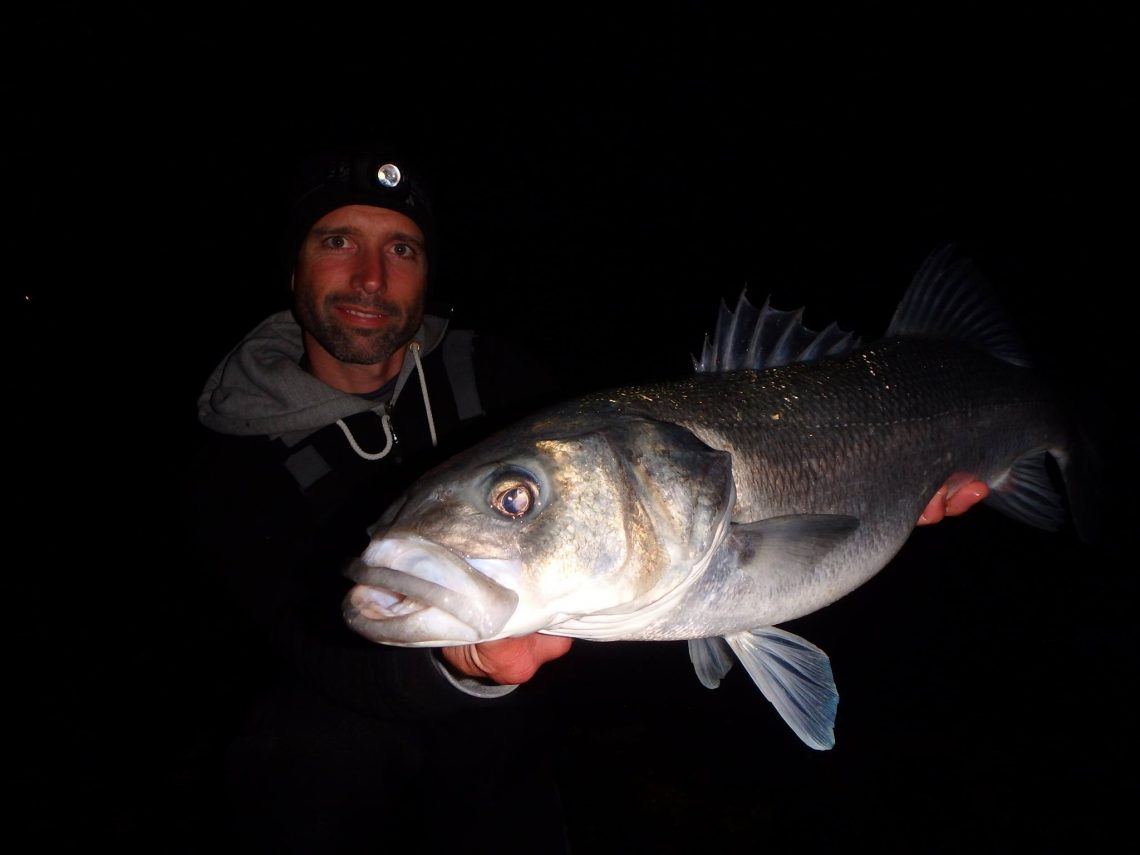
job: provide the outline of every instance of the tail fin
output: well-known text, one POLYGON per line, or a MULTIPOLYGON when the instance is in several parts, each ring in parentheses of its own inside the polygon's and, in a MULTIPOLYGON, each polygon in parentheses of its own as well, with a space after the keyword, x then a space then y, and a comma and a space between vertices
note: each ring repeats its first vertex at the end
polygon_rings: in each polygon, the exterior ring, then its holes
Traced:
POLYGON ((1087 543, 1093 544, 1101 542, 1104 532, 1104 520, 1108 511, 1105 504, 1106 469, 1103 454, 1103 432, 1096 418, 1086 411, 1085 420, 1075 433, 1075 439, 1070 449, 1057 459, 1064 482, 1071 517, 1078 536, 1087 543))

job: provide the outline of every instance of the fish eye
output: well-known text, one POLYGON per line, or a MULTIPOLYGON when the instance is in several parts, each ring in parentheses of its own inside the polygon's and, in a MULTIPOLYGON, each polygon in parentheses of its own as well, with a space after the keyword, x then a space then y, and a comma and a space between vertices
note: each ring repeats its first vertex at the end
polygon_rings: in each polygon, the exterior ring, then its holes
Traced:
POLYGON ((498 483, 490 493, 490 505, 501 514, 514 519, 521 518, 537 505, 538 492, 537 485, 531 482, 514 480, 498 483))

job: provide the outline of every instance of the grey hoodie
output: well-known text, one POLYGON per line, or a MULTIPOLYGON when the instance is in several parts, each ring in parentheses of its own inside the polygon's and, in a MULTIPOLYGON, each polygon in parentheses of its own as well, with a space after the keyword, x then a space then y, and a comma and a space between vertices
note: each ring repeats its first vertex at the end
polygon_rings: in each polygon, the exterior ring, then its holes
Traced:
MULTIPOLYGON (((369 410, 382 411, 384 404, 334 389, 311 375, 301 367, 304 352, 301 328, 289 309, 271 315, 257 326, 225 356, 211 374, 198 400, 198 418, 204 426, 222 434, 279 438, 291 446, 318 430, 352 415, 369 410)), ((447 329, 448 320, 427 314, 412 340, 419 343, 421 354, 426 355, 438 347, 447 329)), ((406 359, 398 376, 391 402, 398 398, 416 365, 414 360, 406 359)))

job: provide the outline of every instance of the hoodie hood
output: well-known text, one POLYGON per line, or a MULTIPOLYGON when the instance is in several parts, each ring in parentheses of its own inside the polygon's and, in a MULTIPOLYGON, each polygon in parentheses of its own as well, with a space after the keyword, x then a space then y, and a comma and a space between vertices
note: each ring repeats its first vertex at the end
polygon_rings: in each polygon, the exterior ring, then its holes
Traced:
MULTIPOLYGON (((300 365, 304 353, 302 331, 290 310, 283 310, 270 316, 251 331, 213 370, 198 400, 198 419, 207 428, 226 435, 282 437, 290 445, 315 431, 360 412, 383 409, 385 405, 334 389, 306 372, 300 365)), ((435 349, 443 338, 448 320, 426 314, 423 323, 413 337, 425 355, 435 349)), ((413 359, 404 359, 391 400, 397 399, 414 367, 413 359)))

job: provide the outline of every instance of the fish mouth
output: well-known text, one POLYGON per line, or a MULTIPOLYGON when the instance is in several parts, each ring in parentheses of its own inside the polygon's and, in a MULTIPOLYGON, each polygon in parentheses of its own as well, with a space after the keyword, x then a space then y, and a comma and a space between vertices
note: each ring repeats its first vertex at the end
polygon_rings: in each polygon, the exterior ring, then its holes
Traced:
POLYGON ((348 566, 344 574, 357 584, 346 595, 343 605, 343 615, 350 628, 374 642, 403 646, 444 646, 473 643, 489 640, 504 627, 517 607, 518 595, 512 590, 492 580, 447 548, 419 538, 382 538, 372 542, 362 555, 348 566))

